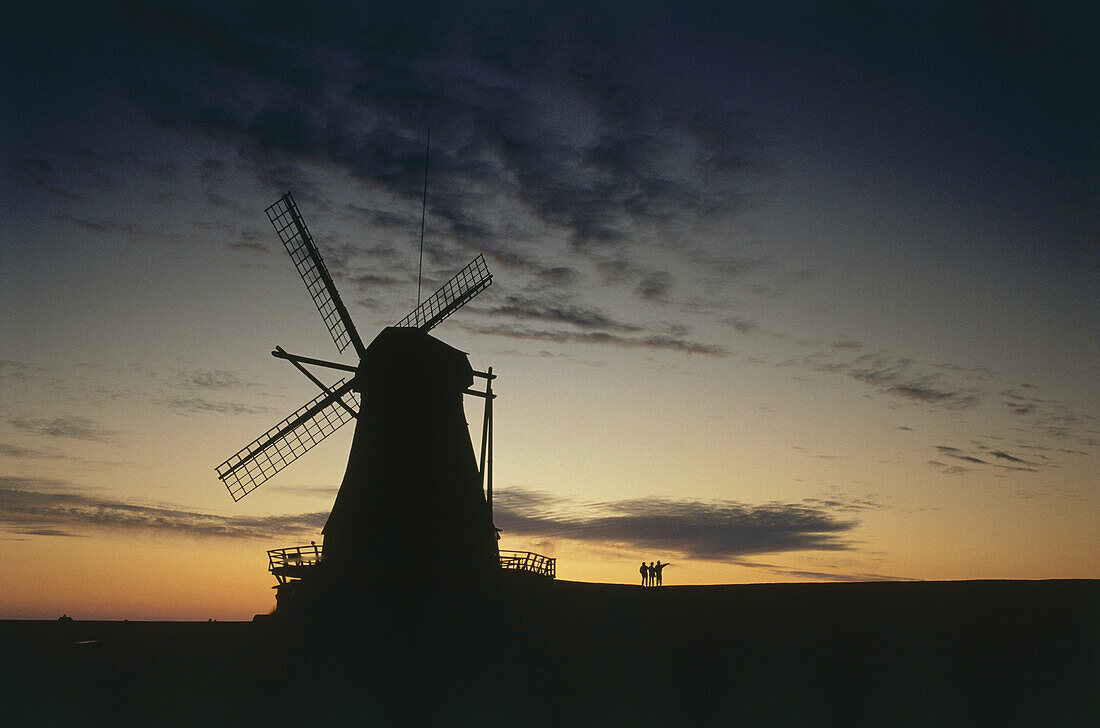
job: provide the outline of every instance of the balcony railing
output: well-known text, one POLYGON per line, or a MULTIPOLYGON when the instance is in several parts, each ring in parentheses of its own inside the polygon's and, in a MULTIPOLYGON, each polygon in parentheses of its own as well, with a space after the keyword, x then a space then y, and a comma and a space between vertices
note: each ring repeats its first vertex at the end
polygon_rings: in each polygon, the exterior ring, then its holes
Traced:
POLYGON ((500 565, 502 569, 524 571, 553 579, 556 574, 556 559, 531 552, 509 551, 501 550, 500 555, 500 565))
MULTIPOLYGON (((269 570, 278 580, 281 585, 289 579, 300 578, 310 568, 322 560, 323 545, 311 544, 304 546, 299 546, 269 550, 269 570)), ((500 569, 526 572, 554 579, 556 575, 556 559, 531 552, 511 551, 501 550, 499 554, 500 569)))
POLYGON ((321 561, 322 545, 312 544, 308 545, 269 550, 269 571, 276 577, 280 584, 285 583, 288 578, 297 578, 302 576, 304 571, 321 561))

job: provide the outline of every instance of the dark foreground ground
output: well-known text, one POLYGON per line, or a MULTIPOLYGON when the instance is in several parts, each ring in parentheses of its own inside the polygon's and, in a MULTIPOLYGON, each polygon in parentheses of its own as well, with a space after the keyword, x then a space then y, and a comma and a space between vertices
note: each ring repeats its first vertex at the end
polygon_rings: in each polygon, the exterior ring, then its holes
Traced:
POLYGON ((245 725, 685 725, 1100 726, 1100 581, 988 582, 896 583, 667 587, 661 589, 559 582, 511 586, 492 597, 363 605, 373 624, 356 628, 278 623, 0 622, 0 724, 13 726, 146 725, 154 726, 245 725))

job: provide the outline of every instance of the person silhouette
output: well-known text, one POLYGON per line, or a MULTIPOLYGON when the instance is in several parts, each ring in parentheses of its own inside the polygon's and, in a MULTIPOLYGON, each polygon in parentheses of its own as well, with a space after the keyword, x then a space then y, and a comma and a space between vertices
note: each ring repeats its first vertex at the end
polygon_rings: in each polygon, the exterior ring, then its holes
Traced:
POLYGON ((653 568, 653 572, 656 586, 661 586, 662 582, 662 576, 663 568, 669 565, 669 563, 665 563, 663 564, 658 560, 653 568))
POLYGON ((644 560, 641 564, 639 571, 641 575, 642 581, 642 586, 644 587, 649 585, 649 575, 648 568, 644 560))
POLYGON ((656 572, 654 562, 650 562, 647 568, 649 586, 655 586, 656 572))

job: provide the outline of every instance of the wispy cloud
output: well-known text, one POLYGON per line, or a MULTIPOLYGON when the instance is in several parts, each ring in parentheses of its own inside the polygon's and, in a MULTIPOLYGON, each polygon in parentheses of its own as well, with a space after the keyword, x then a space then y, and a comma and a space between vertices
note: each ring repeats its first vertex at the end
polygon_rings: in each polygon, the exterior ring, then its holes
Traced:
MULTIPOLYGON (((712 502, 650 498, 594 503, 567 502, 542 492, 511 488, 497 492, 495 499, 497 525, 507 534, 618 544, 647 551, 680 554, 684 557, 712 560, 731 560, 751 554, 817 550, 840 550, 851 548, 847 538, 858 524, 854 519, 838 517, 837 512, 853 512, 845 503, 824 501, 751 505, 725 500, 712 502)), ((857 503, 855 510, 869 505, 857 503)))
MULTIPOLYGON (((157 124, 174 132, 227 143, 241 155, 236 170, 218 158, 201 161, 201 180, 213 190, 225 185, 232 171, 246 171, 271 192, 293 189, 304 209, 326 212, 316 169, 332 170, 372 191, 369 206, 343 204, 328 210, 383 235, 415 227, 424 161, 423 132, 432 120, 431 191, 428 202, 429 257, 445 270, 480 250, 494 264, 577 293, 585 279, 576 271, 618 260, 631 268, 630 275, 604 276, 603 284, 626 287, 653 304, 667 303, 675 283, 673 275, 630 262, 655 243, 681 261, 719 276, 749 277, 773 262, 768 254, 709 250, 703 264, 695 226, 712 227, 739 216, 774 172, 763 159, 770 149, 746 111, 719 107, 705 94, 693 99, 686 113, 681 99, 653 93, 652 78, 666 78, 667 70, 642 48, 621 42, 566 14, 558 16, 571 43, 557 43, 540 31, 545 14, 529 8, 510 13, 506 28, 499 17, 483 17, 474 25, 466 12, 442 11, 449 33, 426 45, 395 43, 392 27, 419 23, 415 10, 399 10, 381 25, 345 8, 341 26, 358 28, 351 36, 333 29, 323 44, 284 32, 297 10, 282 8, 279 22, 263 17, 243 28, 234 16, 174 8, 156 13, 133 11, 126 31, 158 40, 152 57, 145 58, 125 87, 131 101, 157 124), (511 39, 526 27, 531 43, 518 47, 511 39), (216 38, 232 38, 233 53, 216 38), (181 100, 202 97, 201 105, 181 100)), ((333 273, 374 285, 337 257, 330 260, 326 242, 326 261, 333 273)), ((396 278, 396 267, 368 272, 386 281, 396 278)), ((555 304, 536 291, 537 312, 555 304)))
POLYGON ((60 456, 39 450, 0 442, 0 456, 5 456, 15 458, 39 459, 56 458, 60 456))
POLYGON ((222 414, 245 415, 256 414, 269 411, 269 407, 246 405, 242 403, 229 401, 219 401, 195 396, 197 397, 179 397, 159 400, 162 404, 175 411, 182 414, 222 414))
POLYGON ((869 572, 847 573, 840 571, 812 571, 796 569, 779 565, 752 561, 739 560, 734 562, 738 566, 762 570, 779 576, 839 582, 896 581, 915 581, 918 579, 869 572))
POLYGON ((641 327, 613 319, 605 313, 595 309, 574 304, 550 297, 539 300, 528 296, 513 294, 505 297, 503 302, 485 312, 490 315, 521 320, 534 320, 568 324, 585 329, 604 329, 612 331, 630 332, 639 331, 641 327))
POLYGON ((0 360, 0 382, 6 379, 10 380, 25 381, 31 379, 31 367, 25 363, 9 360, 0 360))
POLYGON ((42 158, 32 158, 24 157, 9 161, 5 166, 4 173, 6 178, 16 183, 40 189, 52 195, 63 197, 73 197, 74 195, 63 188, 59 181, 59 176, 50 160, 42 158))
POLYGON ((862 342, 846 337, 844 337, 832 343, 831 346, 833 349, 846 350, 859 350, 865 347, 862 342))
POLYGON ((668 301, 668 295, 673 284, 673 280, 671 275, 665 272, 655 272, 648 275, 639 283, 635 289, 635 293, 643 299, 650 301, 657 301, 664 302, 668 301))
POLYGON ((108 441, 113 439, 118 435, 118 431, 102 428, 91 419, 81 416, 59 416, 57 417, 40 419, 28 418, 14 418, 10 420, 10 424, 21 430, 35 434, 53 437, 92 441, 108 441))
POLYGON ((269 516, 231 516, 211 514, 170 507, 130 503, 97 495, 54 481, 0 476, 0 529, 24 535, 55 536, 80 536, 91 530, 129 531, 138 530, 194 536, 255 539, 290 538, 307 538, 319 532, 327 517, 327 512, 269 516))
POLYGON ((625 348, 643 348, 717 357, 728 356, 728 350, 722 346, 688 340, 681 337, 658 334, 643 336, 629 336, 603 332, 584 332, 536 329, 523 326, 502 324, 491 326, 468 325, 463 327, 472 332, 510 338, 556 342, 561 343, 575 343, 603 345, 625 348))
POLYGON ((258 383, 244 380, 235 372, 217 369, 178 369, 171 375, 163 379, 163 387, 181 394, 174 396, 154 397, 152 401, 181 414, 234 414, 245 415, 266 412, 268 408, 261 406, 249 405, 223 398, 230 393, 239 393, 254 390, 260 387, 258 383))
MULTIPOLYGON (((975 387, 966 387, 949 384, 939 372, 922 371, 913 360, 881 353, 860 355, 850 360, 837 361, 827 354, 816 353, 802 359, 796 364, 812 371, 834 373, 845 375, 856 381, 876 388, 880 393, 936 407, 948 409, 969 409, 982 403, 981 391, 975 387)), ((843 346, 832 346, 838 350, 857 349, 859 343, 842 340, 843 346)))
POLYGON ((955 408, 965 408, 973 406, 980 401, 976 395, 962 391, 955 391, 935 388, 924 383, 912 382, 907 382, 888 387, 883 391, 888 394, 909 399, 928 404, 941 404, 955 408))
MULTIPOLYGON (((1052 465, 1050 461, 1044 462, 1030 461, 1000 450, 994 450, 987 446, 976 442, 973 449, 966 449, 945 445, 937 445, 933 448, 943 456, 978 466, 1007 470, 1027 472, 1036 472, 1040 467, 1052 465)), ((930 464, 947 469, 953 468, 939 461, 930 461, 930 464)), ((952 473, 963 472, 957 469, 952 469, 952 473)))
POLYGON ((336 497, 339 487, 323 486, 312 487, 300 486, 290 486, 284 485, 272 484, 264 486, 270 491, 276 491, 290 495, 295 496, 311 498, 318 498, 324 500, 330 500, 336 497))
POLYGON ((722 321, 740 333, 745 334, 757 332, 761 329, 760 325, 757 321, 738 316, 731 316, 722 321))
POLYGON ((193 391, 215 391, 238 390, 257 387, 257 383, 244 381, 235 373, 230 371, 214 369, 196 369, 198 370, 184 371, 180 372, 177 386, 182 389, 193 391))

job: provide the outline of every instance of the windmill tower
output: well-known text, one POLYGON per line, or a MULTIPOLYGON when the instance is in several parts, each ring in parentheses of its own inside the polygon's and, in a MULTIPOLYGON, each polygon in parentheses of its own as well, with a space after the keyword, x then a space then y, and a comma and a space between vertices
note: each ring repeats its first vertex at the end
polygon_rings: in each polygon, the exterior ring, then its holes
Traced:
MULTIPOLYGON (((346 423, 356 422, 347 468, 324 531, 323 554, 280 551, 283 575, 309 565, 312 576, 340 589, 387 588, 397 585, 454 583, 494 572, 500 567, 491 503, 492 372, 474 372, 465 354, 427 333, 492 283, 492 277, 481 254, 397 324, 383 329, 369 345, 364 345, 289 192, 267 210, 268 216, 301 276, 340 353, 351 346, 360 360, 356 366, 290 354, 277 346, 271 355, 288 361, 320 388, 321 393, 215 469, 237 502, 346 423), (475 457, 462 405, 463 394, 478 395, 486 400, 480 464, 475 457), (346 375, 332 384, 323 383, 307 366, 333 369, 346 375), (485 391, 472 389, 475 376, 485 382, 485 391)), ((272 571, 280 575, 272 555, 272 571)))

